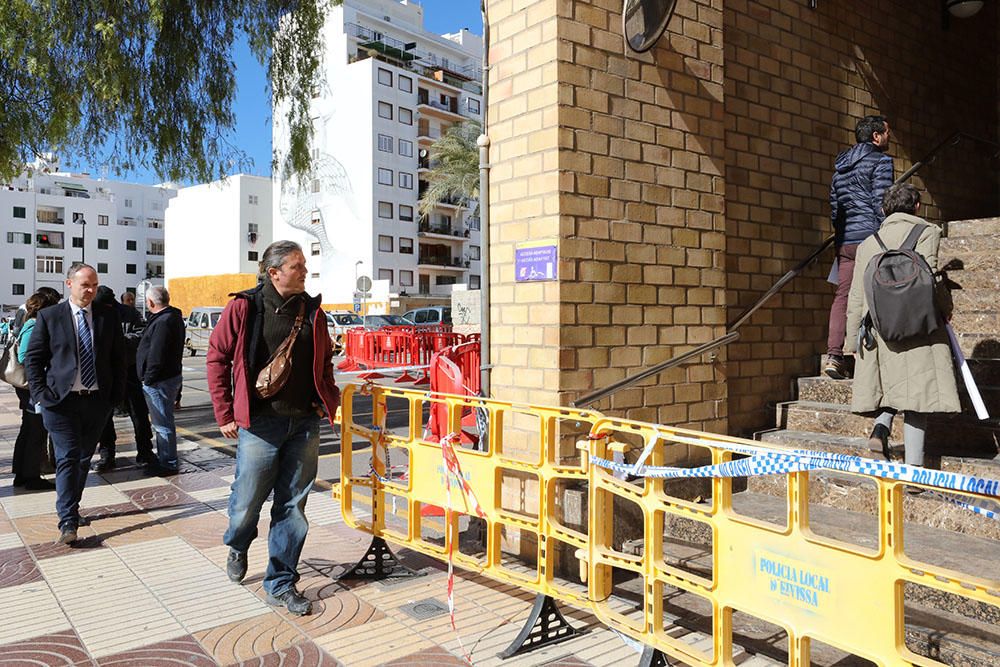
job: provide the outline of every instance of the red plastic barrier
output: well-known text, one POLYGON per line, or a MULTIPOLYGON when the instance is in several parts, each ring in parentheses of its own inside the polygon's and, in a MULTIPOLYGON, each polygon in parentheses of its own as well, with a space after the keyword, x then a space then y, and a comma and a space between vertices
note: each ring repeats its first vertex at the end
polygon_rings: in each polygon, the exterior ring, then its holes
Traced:
MULTIPOLYGON (((377 330, 354 329, 346 331, 344 341, 345 359, 337 365, 339 369, 345 371, 387 369, 411 366, 430 366, 434 355, 442 351, 459 349, 457 356, 452 353, 448 354, 458 365, 472 392, 477 394, 479 387, 478 371, 479 361, 478 348, 479 334, 465 335, 453 332, 448 325, 436 327, 387 327, 377 330), (475 353, 465 345, 476 345, 475 353)), ((407 371, 398 381, 411 381, 417 384, 430 383, 429 372, 425 371, 416 380, 407 371)))

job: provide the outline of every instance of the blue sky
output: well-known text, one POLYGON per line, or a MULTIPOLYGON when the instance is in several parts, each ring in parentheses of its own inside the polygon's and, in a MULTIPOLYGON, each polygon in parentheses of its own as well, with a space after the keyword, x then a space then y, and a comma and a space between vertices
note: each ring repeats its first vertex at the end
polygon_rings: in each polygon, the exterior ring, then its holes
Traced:
MULTIPOLYGON (((269 96, 266 91, 266 78, 264 69, 250 53, 245 43, 241 42, 237 47, 234 59, 237 67, 237 81, 238 89, 235 103, 236 127, 232 139, 234 144, 242 149, 252 158, 254 165, 253 174, 270 176, 271 148, 271 132, 269 96)), ((477 34, 483 34, 479 0, 422 0, 426 29, 439 34, 457 31, 465 26, 477 34)), ((159 183, 160 179, 151 171, 140 171, 119 175, 108 175, 113 179, 146 184, 159 183)), ((100 174, 99 165, 92 165, 88 170, 93 174, 100 174)))

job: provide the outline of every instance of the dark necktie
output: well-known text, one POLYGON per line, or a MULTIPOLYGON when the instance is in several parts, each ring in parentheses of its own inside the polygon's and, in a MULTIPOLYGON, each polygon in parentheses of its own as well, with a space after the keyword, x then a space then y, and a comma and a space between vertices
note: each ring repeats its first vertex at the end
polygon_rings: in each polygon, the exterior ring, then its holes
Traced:
POLYGON ((86 312, 82 309, 78 311, 78 329, 80 348, 80 374, 81 382, 85 388, 93 388, 96 384, 96 371, 94 354, 93 341, 90 329, 86 320, 86 312))

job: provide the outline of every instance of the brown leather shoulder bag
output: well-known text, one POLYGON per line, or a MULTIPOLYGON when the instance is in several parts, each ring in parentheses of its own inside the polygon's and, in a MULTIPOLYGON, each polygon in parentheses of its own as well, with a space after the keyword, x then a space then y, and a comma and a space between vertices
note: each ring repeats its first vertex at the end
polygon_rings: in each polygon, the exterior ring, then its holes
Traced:
POLYGON ((301 301, 299 312, 289 334, 273 354, 266 365, 259 373, 256 379, 255 388, 257 395, 263 399, 271 398, 283 388, 291 374, 292 364, 292 348, 304 321, 305 309, 305 304, 301 301))

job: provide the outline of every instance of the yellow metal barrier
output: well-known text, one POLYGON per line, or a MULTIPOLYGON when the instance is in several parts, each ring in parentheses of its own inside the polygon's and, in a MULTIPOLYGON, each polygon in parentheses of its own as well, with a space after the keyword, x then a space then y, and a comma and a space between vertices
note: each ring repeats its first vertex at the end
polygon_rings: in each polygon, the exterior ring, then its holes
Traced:
MULTIPOLYGON (((448 540, 455 541, 454 564, 592 611, 603 623, 663 653, 695 665, 733 665, 733 614, 745 614, 780 627, 787 633, 788 665, 810 665, 810 643, 819 642, 879 664, 943 665, 911 652, 904 643, 904 586, 910 583, 986 605, 997 605, 1000 582, 916 561, 904 552, 903 482, 866 476, 877 493, 877 544, 865 547, 819 535, 809 527, 809 472, 787 473, 787 496, 780 515, 766 520, 734 509, 734 478, 703 479, 701 498, 680 497, 676 481, 648 478, 628 482, 589 462, 592 455, 605 460, 654 440, 647 466, 682 465, 695 458, 714 465, 734 460, 734 450, 762 444, 729 437, 606 417, 594 411, 533 406, 383 387, 371 388, 374 407, 371 424, 354 423, 351 408, 356 386, 344 388, 342 415, 342 479, 338 492, 345 520, 351 526, 439 559, 448 559, 448 540), (445 507, 445 470, 440 443, 424 439, 425 409, 432 404, 447 405, 449 433, 461 431, 462 411, 477 407, 489 413, 488 452, 455 446, 463 473, 485 511, 485 549, 470 548, 459 541, 460 523, 478 521, 464 496, 452 489, 452 520, 421 516, 424 506, 445 507), (670 526, 699 531, 712 550, 701 567, 686 566, 683 559, 663 552, 670 526), (641 519, 644 549, 638 554, 624 552, 614 532, 617 518, 629 509, 641 519), (704 642, 694 642, 675 631, 675 601, 702 609, 704 642), (561 506, 567 488, 584 488, 590 516, 586 526, 567 526, 561 506), (629 609, 615 593, 616 570, 641 577, 641 603, 629 609), (406 407, 409 432, 401 436, 379 432, 389 401, 406 407), (357 441, 368 445, 378 477, 352 474, 357 441), (557 575, 557 561, 568 554, 582 561, 579 581, 557 575), (405 478, 386 480, 385 460, 401 460, 409 471, 405 478)), ((961 494, 970 500, 994 497, 970 492, 961 494)))

